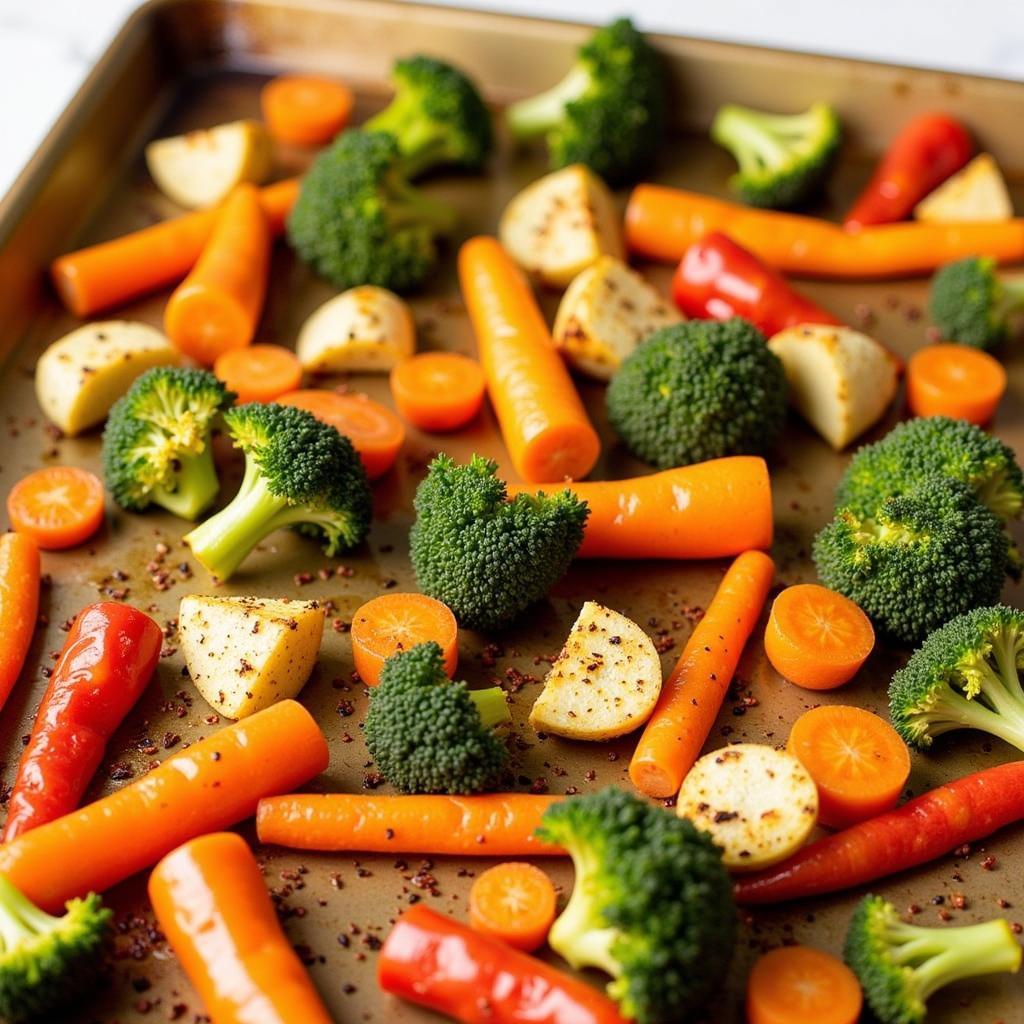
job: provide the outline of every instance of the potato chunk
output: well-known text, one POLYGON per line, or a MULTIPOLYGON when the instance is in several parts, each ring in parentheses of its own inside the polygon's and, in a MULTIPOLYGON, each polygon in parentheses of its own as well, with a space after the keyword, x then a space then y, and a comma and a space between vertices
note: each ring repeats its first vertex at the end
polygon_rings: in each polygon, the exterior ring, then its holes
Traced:
POLYGON ((922 221, 937 223, 977 222, 1010 220, 1013 216, 1013 206, 1005 181, 994 159, 990 154, 982 153, 928 195, 914 209, 915 218, 922 221))

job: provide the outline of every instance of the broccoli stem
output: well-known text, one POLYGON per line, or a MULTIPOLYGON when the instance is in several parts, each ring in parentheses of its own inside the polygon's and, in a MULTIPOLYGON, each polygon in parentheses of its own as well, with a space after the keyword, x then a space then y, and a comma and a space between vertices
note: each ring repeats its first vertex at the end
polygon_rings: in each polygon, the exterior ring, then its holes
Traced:
POLYGON ((1024 311, 1024 276, 1015 275, 1013 276, 1004 276, 1000 281, 1000 295, 997 315, 1003 323, 1016 313, 1024 311))
POLYGON ((0 941, 3 945, 3 951, 9 951, 15 949, 27 939, 36 937, 54 929, 61 923, 60 919, 45 913, 34 904, 4 876, 0 875, 0 941))
POLYGON ((495 727, 511 723, 511 715, 504 691, 499 687, 492 687, 482 690, 470 691, 469 695, 475 705, 484 729, 495 727))
POLYGON ((404 170, 411 179, 438 163, 440 150, 445 147, 445 139, 440 136, 437 124, 423 115, 421 98, 411 95, 398 94, 391 104, 364 125, 364 130, 385 132, 395 138, 402 154, 404 170))
POLYGON ((570 71, 556 86, 537 95, 513 104, 506 110, 506 122, 515 138, 526 139, 540 135, 554 128, 564 116, 565 106, 581 97, 592 85, 591 74, 585 65, 577 64, 570 71))
POLYGON ((210 445, 206 444, 200 454, 180 456, 177 461, 178 466, 172 477, 174 484, 173 489, 158 484, 152 491, 152 501, 176 515, 187 520, 193 520, 214 501, 220 487, 210 445))
POLYGON ((731 104, 725 106, 716 114, 713 130, 714 140, 733 150, 742 170, 747 171, 761 170, 766 166, 781 164, 790 156, 781 139, 783 133, 798 136, 806 131, 806 126, 800 127, 801 118, 764 114, 731 104), (791 122, 796 122, 797 130, 791 130, 791 122))
POLYGON ((388 220, 392 227, 397 228, 407 224, 428 227, 443 235, 452 231, 457 221, 456 212, 448 205, 429 199, 418 189, 393 175, 388 182, 387 211, 388 220))

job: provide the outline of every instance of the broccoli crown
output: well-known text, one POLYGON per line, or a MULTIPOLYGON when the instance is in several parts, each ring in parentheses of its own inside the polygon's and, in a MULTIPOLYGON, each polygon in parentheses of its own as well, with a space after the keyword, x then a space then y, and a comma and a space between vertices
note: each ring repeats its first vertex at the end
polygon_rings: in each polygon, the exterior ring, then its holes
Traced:
POLYGON ((567 907, 551 929, 548 943, 575 968, 596 967, 613 976, 608 990, 626 1016, 643 1024, 674 1024, 689 1019, 689 1014, 707 1008, 707 998, 722 985, 734 947, 736 920, 729 879, 719 849, 708 835, 688 821, 616 788, 609 787, 594 793, 557 803, 545 812, 537 836, 568 850, 575 868, 575 884, 567 907))
POLYGON ((991 349, 1008 339, 1012 315, 1024 308, 1024 280, 1002 282, 996 273, 996 261, 988 257, 969 257, 939 268, 931 283, 930 310, 935 322, 946 338, 957 343, 983 349, 991 349))
POLYGON ((800 205, 818 190, 838 151, 841 139, 841 126, 835 110, 827 103, 814 103, 806 112, 793 115, 777 115, 731 104, 719 109, 711 126, 711 137, 734 156, 739 166, 739 171, 730 178, 730 187, 744 202, 758 207, 785 208, 800 205))
POLYGON ((912 925, 901 920, 894 906, 880 897, 869 895, 863 899, 852 916, 845 942, 845 959, 860 981, 867 1002, 880 1024, 918 1024, 926 1018, 926 1001, 938 990, 956 981, 989 974, 1018 971, 1021 961, 1021 950, 1008 923, 1001 919, 963 927, 925 927, 912 925))
POLYGON ((303 260, 341 289, 370 283, 398 291, 416 288, 433 269, 437 259, 436 236, 452 229, 454 223, 453 210, 428 199, 408 183, 406 167, 394 138, 389 133, 348 130, 318 156, 307 173, 287 225, 289 241, 303 260))
POLYGON ((111 913, 96 894, 68 901, 63 917, 54 917, 41 911, 4 877, 0 875, 0 1017, 13 1024, 42 1017, 95 985, 111 913))
POLYGON ((997 601, 1009 566, 1009 544, 1000 520, 981 504, 963 483, 938 477, 927 480, 910 494, 885 500, 873 518, 862 518, 846 507, 816 536, 812 554, 822 583, 855 601, 883 632, 902 642, 919 642, 927 633, 965 611, 997 601))
POLYGON ((576 62, 563 80, 547 92, 512 105, 506 114, 509 125, 516 138, 545 135, 552 168, 583 162, 612 184, 625 183, 648 171, 664 133, 665 111, 665 83, 659 56, 628 19, 619 19, 600 29, 579 49, 576 62))
POLYGON ((418 173, 439 165, 452 164, 472 170, 479 169, 493 149, 493 131, 490 113, 472 81, 461 71, 447 63, 422 54, 396 61, 392 75, 396 88, 396 94, 390 105, 366 123, 365 130, 387 132, 394 136, 410 173, 418 173))
POLYGON ((372 516, 372 497, 363 466, 349 439, 305 410, 276 404, 252 403, 232 408, 223 417, 235 444, 246 456, 245 473, 239 491, 229 505, 189 533, 185 539, 200 562, 216 577, 226 581, 256 544, 274 530, 290 525, 321 540, 328 556, 359 544, 367 534, 372 516))
POLYGON ((849 508, 856 516, 871 517, 887 498, 909 493, 928 477, 938 475, 958 480, 969 486, 981 501, 1003 520, 1017 518, 1024 503, 1024 477, 1011 449, 981 428, 962 420, 945 417, 914 418, 898 425, 878 442, 861 447, 852 458, 837 488, 836 506, 849 508))
POLYGON ((141 511, 153 502, 184 518, 193 519, 214 501, 219 487, 210 444, 210 432, 216 416, 236 398, 213 374, 203 370, 163 367, 148 370, 135 380, 127 393, 112 406, 103 435, 102 458, 106 483, 117 504, 132 511, 141 511))
POLYGON ((657 330, 625 359, 607 390, 607 408, 611 424, 635 455, 663 469, 735 454, 762 454, 779 437, 786 415, 786 380, 782 363, 766 344, 763 333, 743 318, 719 321, 693 320, 657 330))
POLYGON ((488 631, 504 626, 545 595, 567 569, 582 540, 588 507, 568 490, 555 495, 519 495, 507 502, 505 483, 496 476, 496 463, 477 456, 461 467, 445 454, 434 459, 415 496, 416 520, 410 532, 411 559, 420 589, 450 606, 460 623, 470 628, 488 631))
POLYGON ((511 721, 504 693, 499 686, 470 692, 464 682, 451 682, 444 674, 442 650, 433 640, 387 658, 377 687, 371 692, 369 709, 365 722, 365 738, 370 755, 384 778, 403 793, 473 794, 495 787, 504 775, 508 762, 507 748, 492 727, 511 721))

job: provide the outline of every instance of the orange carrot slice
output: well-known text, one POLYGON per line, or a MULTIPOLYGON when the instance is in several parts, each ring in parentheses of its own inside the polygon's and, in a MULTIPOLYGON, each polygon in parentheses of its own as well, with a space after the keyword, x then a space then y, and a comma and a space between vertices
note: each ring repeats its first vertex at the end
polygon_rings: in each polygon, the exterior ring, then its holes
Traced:
POLYGON ((0 634, 4 638, 0 648, 0 709, 4 705, 20 674, 36 629, 40 589, 40 558, 37 543, 25 533, 5 533, 0 536, 0 634))
POLYGON ((842 961, 824 952, 805 946, 791 946, 773 950, 760 958, 751 972, 747 992, 747 1023, 755 1024, 857 1024, 862 1005, 861 988, 855 975, 842 961))
POLYGON ((1001 363, 987 352, 956 344, 939 344, 921 349, 911 357, 907 367, 907 400, 912 414, 923 417, 940 415, 984 425, 990 422, 1006 389, 1007 382, 1006 373, 1001 363))
POLYGON ((296 389, 301 382, 302 368, 298 359, 292 351, 281 346, 269 344, 257 344, 223 353, 215 360, 213 368, 214 374, 236 393, 238 404, 250 402, 273 402, 281 396, 296 389))
POLYGON ((29 535, 43 550, 56 550, 72 547, 84 542, 100 528, 104 514, 104 492, 102 483, 94 474, 76 467, 53 466, 30 473, 14 485, 7 498, 7 510, 11 525, 17 532, 29 535))
POLYGON ((478 362, 462 354, 447 352, 426 352, 411 357, 399 363, 390 374, 390 387, 398 412, 410 423, 422 430, 430 432, 444 432, 458 430, 478 415, 485 390, 484 374, 478 362))
POLYGON ((490 868, 477 877, 470 889, 469 900, 470 925, 474 930, 500 939, 514 948, 530 953, 544 944, 555 917, 556 905, 556 890, 547 874, 532 864, 520 862, 506 862, 490 868))
POLYGON ((329 142, 348 122, 354 103, 354 96, 349 88, 333 80, 311 75, 284 75, 273 79, 262 88, 260 95, 261 110, 269 132, 278 141, 301 145, 320 145, 329 142))

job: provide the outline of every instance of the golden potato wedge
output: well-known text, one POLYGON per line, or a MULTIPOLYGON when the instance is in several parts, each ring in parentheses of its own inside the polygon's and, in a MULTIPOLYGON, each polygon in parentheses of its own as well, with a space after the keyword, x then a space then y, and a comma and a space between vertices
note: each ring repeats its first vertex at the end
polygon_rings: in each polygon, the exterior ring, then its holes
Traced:
POLYGON ((1011 219, 1014 214, 1012 202, 1003 175, 991 154, 981 153, 922 200, 914 209, 915 218, 922 221, 937 223, 1000 221, 1011 219))

